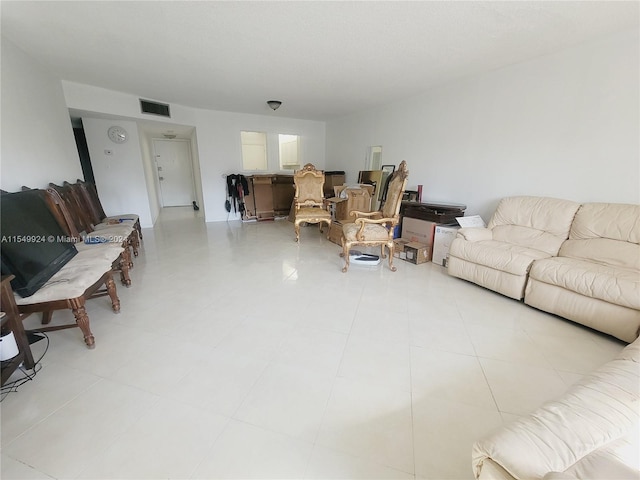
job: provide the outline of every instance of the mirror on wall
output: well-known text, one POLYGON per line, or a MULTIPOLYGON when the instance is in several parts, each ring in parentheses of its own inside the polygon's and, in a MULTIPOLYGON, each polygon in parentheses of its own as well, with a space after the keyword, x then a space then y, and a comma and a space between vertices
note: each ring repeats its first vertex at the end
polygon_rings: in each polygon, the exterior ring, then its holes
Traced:
POLYGON ((382 164, 382 146, 370 146, 369 149, 368 156, 365 168, 365 170, 381 170, 382 164))

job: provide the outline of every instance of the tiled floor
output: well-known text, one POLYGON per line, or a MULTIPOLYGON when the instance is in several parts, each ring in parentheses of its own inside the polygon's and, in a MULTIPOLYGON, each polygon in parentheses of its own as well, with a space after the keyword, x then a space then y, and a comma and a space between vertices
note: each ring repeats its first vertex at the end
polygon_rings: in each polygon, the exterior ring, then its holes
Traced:
MULTIPOLYGON (((97 346, 92 352, 84 347, 78 328, 50 333, 50 346, 37 376, 2 401, 2 479, 78 478, 103 479, 315 478, 472 479, 470 451, 474 440, 558 395, 581 376, 615 356, 623 347, 622 343, 447 275, 446 270, 430 263, 417 266, 396 260, 397 272, 391 273, 385 264, 375 267, 352 266, 347 274, 341 273, 340 248, 319 235, 316 227, 302 228, 300 245, 295 242, 292 224, 285 220, 256 223, 203 223, 191 209, 165 209, 155 228, 144 230, 144 247, 132 271, 133 287, 118 289, 123 311, 115 316, 106 298, 91 300, 88 309, 97 346)), ((34 344, 35 355, 43 353, 45 341, 34 344)), ((67 320, 71 313, 57 312, 53 319, 67 320)))

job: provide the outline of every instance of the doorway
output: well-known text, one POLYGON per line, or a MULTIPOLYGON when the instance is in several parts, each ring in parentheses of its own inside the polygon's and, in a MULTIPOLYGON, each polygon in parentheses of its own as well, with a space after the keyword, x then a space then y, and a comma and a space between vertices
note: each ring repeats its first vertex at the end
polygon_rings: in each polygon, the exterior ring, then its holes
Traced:
POLYGON ((186 140, 172 139, 153 139, 154 157, 162 207, 191 206, 196 199, 190 143, 186 140))

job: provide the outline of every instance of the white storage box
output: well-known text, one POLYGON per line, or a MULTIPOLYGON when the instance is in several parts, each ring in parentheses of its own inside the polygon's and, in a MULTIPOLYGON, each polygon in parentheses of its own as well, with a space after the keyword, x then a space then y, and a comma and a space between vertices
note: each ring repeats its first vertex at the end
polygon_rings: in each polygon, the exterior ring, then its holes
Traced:
POLYGON ((458 225, 438 225, 435 227, 432 262, 445 267, 447 266, 450 245, 457 234, 457 230, 461 227, 458 225))

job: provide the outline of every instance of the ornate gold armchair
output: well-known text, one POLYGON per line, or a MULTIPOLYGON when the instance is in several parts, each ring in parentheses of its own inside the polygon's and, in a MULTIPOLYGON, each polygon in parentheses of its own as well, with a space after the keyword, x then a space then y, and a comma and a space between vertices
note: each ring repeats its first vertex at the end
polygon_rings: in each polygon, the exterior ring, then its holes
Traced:
POLYGON ((294 200, 294 226, 296 237, 296 241, 299 241, 300 227, 301 223, 319 224, 322 233, 322 224, 325 222, 330 229, 331 223, 331 217, 330 213, 323 204, 323 187, 325 180, 324 172, 316 170, 313 164, 308 163, 294 174, 295 193, 294 200))
POLYGON ((385 259, 385 245, 389 251, 389 267, 391 271, 396 271, 393 261, 394 245, 393 241, 394 227, 399 223, 399 211, 408 176, 406 161, 402 161, 398 169, 390 178, 385 202, 381 211, 371 212, 352 211, 349 215, 355 217, 354 223, 345 223, 343 227, 341 242, 343 249, 342 255, 346 261, 342 271, 347 272, 349 265, 349 251, 354 245, 369 246, 381 245, 381 257, 385 259))

